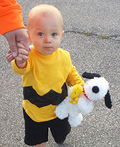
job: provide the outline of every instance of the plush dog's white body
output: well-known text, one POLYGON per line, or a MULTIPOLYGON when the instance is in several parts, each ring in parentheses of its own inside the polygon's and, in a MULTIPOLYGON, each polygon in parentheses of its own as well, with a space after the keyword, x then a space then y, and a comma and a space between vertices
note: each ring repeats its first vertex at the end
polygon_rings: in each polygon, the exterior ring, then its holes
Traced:
POLYGON ((72 99, 69 97, 66 98, 66 99, 57 106, 55 112, 57 116, 61 119, 63 119, 67 117, 68 117, 69 124, 74 127, 75 127, 80 124, 83 119, 83 118, 79 110, 77 105, 79 104, 76 104, 74 105, 68 101, 72 99))
MULTIPOLYGON (((87 81, 84 86, 84 91, 85 93, 80 96, 77 103, 74 105, 68 101, 72 100, 71 99, 70 95, 73 89, 72 87, 70 88, 68 88, 68 97, 57 106, 55 112, 58 118, 63 119, 67 117, 69 122, 72 127, 75 127, 79 125, 83 119, 82 114, 85 115, 91 112, 93 108, 93 101, 102 99, 103 98, 104 98, 107 93, 109 89, 109 85, 107 81, 106 81, 104 77, 99 77, 101 78, 96 77, 92 79, 87 81)), ((107 107, 109 107, 108 105, 107 107)))

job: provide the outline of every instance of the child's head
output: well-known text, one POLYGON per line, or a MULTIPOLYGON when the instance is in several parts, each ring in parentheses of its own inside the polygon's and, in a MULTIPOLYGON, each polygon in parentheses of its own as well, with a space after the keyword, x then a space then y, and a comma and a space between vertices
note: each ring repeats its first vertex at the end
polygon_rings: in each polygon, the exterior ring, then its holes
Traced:
POLYGON ((63 21, 62 16, 59 10, 53 6, 44 4, 43 4, 35 7, 31 10, 28 16, 28 33, 30 42, 32 42, 36 50, 41 54, 46 56, 51 54, 58 49, 63 35, 64 34, 63 27, 63 21))

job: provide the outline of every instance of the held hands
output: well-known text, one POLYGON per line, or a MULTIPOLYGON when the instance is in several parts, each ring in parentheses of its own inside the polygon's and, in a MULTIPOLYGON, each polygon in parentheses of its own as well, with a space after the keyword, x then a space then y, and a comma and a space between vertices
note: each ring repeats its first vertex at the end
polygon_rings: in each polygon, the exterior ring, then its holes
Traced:
POLYGON ((7 55, 7 58, 6 58, 8 62, 11 62, 18 54, 18 50, 17 43, 19 43, 23 44, 23 45, 28 52, 29 50, 29 46, 28 35, 25 29, 23 28, 19 29, 18 29, 5 33, 4 35, 7 40, 9 44, 9 48, 11 49, 10 52, 11 50, 11 55, 10 53, 8 57, 7 55))
MULTIPOLYGON (((18 68, 24 68, 26 65, 26 61, 28 58, 28 56, 30 52, 32 49, 31 45, 29 48, 29 50, 26 50, 24 46, 22 45, 24 44, 18 43, 17 42, 18 54, 15 58, 16 66, 17 64, 18 68)), ((6 59, 11 57, 12 56, 11 49, 8 51, 8 54, 6 58, 6 59)))
POLYGON ((32 49, 32 48, 30 45, 29 50, 25 50, 24 46, 20 43, 17 44, 18 50, 18 54, 15 58, 16 62, 16 64, 18 67, 19 68, 25 68, 26 64, 26 60, 28 60, 28 56, 30 52, 32 49))

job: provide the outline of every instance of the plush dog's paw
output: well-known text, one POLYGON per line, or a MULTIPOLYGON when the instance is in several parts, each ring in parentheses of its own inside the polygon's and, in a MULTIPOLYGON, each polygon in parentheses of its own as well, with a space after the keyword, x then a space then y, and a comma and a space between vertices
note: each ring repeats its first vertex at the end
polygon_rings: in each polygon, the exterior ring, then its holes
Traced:
POLYGON ((67 117, 68 117, 68 113, 66 108, 61 106, 62 105, 58 105, 56 108, 55 113, 58 118, 63 119, 67 117))
POLYGON ((82 115, 80 113, 79 115, 72 117, 70 116, 68 120, 69 124, 73 127, 77 127, 79 124, 80 126, 80 124, 83 119, 82 115))

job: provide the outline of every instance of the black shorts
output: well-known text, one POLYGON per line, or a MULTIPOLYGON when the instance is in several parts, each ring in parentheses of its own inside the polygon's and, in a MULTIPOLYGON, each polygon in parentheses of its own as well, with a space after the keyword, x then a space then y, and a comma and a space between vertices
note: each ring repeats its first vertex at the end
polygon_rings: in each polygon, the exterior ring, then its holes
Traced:
POLYGON ((48 121, 44 122, 40 122, 40 123, 34 121, 26 114, 24 110, 23 111, 25 122, 25 138, 24 140, 25 144, 30 145, 35 145, 40 144, 44 142, 47 142, 48 140, 48 128, 50 128, 52 135, 56 143, 60 143, 60 142, 64 141, 68 133, 70 132, 71 128, 71 127, 68 122, 68 118, 66 118, 62 120, 61 120, 58 118, 48 121))

